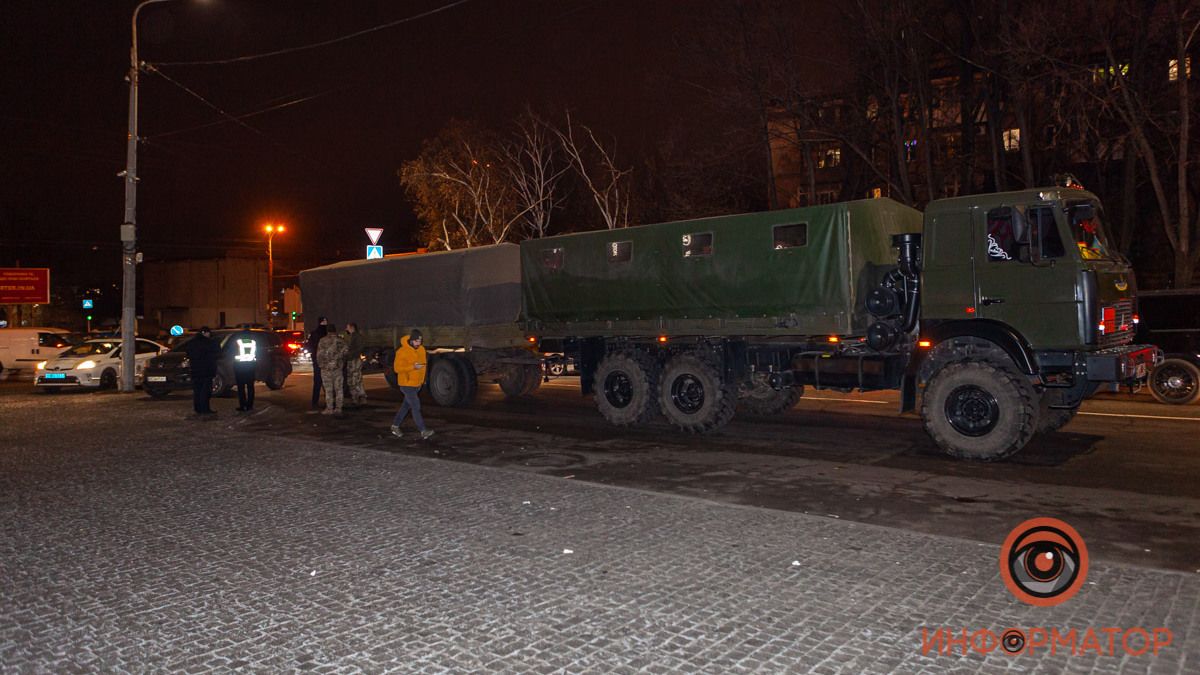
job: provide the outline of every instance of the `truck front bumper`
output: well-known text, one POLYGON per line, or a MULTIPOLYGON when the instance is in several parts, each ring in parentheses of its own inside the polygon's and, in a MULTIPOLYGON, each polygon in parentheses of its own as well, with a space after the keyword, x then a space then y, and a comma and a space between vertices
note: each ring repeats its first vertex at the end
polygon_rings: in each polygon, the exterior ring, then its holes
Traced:
POLYGON ((1156 364, 1163 359, 1161 350, 1152 345, 1124 345, 1086 354, 1086 371, 1088 380, 1094 382, 1134 382, 1143 381, 1156 364))

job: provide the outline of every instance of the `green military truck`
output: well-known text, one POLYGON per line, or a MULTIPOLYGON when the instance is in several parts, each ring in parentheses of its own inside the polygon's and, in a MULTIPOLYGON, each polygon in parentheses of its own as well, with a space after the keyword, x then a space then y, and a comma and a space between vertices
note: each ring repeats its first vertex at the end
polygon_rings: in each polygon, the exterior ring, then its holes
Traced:
POLYGON ((515 266, 512 245, 319 268, 300 275, 307 316, 340 316, 335 296, 359 289, 358 316, 388 315, 368 329, 379 350, 393 349, 409 326, 433 328, 430 392, 439 404, 467 403, 480 375, 498 380, 509 395, 527 394, 541 352, 559 352, 575 360, 583 393, 593 394, 601 415, 618 426, 640 424, 660 416, 687 432, 709 432, 725 426, 738 410, 755 415, 778 414, 794 405, 806 387, 841 391, 899 389, 902 413, 918 407, 929 435, 951 456, 988 461, 1004 458, 1021 449, 1035 433, 1054 431, 1070 420, 1082 402, 1104 383, 1138 381, 1160 356, 1156 347, 1131 344, 1137 319, 1132 268, 1107 242, 1098 198, 1080 189, 1050 188, 937 200, 923 214, 887 198, 566 235, 522 242, 515 266), (478 287, 450 273, 443 278, 416 274, 420 258, 455 257, 488 283, 489 321, 463 315, 478 287), (448 323, 392 296, 399 282, 428 293, 440 312, 461 313, 448 323), (380 269, 376 283, 350 282, 339 271, 380 269))

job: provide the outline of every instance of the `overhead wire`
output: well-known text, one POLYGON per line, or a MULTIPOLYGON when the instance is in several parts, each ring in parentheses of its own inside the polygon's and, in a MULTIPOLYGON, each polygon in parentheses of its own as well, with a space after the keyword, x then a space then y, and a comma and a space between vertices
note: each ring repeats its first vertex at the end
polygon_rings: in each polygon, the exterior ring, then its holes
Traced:
POLYGON ((304 51, 334 44, 424 18, 442 12, 449 10, 466 3, 471 0, 457 0, 440 7, 408 17, 378 25, 334 38, 313 43, 266 52, 223 59, 188 61, 158 62, 158 65, 173 66, 220 65, 244 62, 265 58, 304 51))

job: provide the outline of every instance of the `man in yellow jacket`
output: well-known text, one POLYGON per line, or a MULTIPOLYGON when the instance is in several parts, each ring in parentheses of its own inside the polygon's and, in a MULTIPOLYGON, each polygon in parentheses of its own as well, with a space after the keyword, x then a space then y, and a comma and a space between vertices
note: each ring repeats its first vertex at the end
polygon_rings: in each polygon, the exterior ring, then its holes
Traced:
POLYGON ((391 433, 398 438, 403 436, 400 426, 410 410, 422 439, 426 439, 433 435, 434 431, 426 429, 421 413, 418 392, 425 380, 427 359, 425 350, 422 344, 422 335, 419 330, 414 329, 407 340, 396 350, 393 368, 396 374, 398 384, 404 398, 403 402, 391 425, 391 433))

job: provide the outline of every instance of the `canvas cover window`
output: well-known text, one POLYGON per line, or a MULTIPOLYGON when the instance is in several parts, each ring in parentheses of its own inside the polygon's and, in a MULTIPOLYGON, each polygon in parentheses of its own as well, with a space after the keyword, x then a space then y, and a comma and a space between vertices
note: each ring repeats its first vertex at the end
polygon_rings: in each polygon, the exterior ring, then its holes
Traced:
POLYGON ((773 227, 773 249, 778 250, 799 247, 807 246, 807 223, 797 223, 799 224, 778 225, 773 227))
POLYGON ((558 270, 562 269, 564 261, 564 250, 559 247, 542 250, 542 262, 544 267, 551 270, 558 270))
POLYGON ((693 257, 708 256, 712 255, 713 247, 713 235, 710 231, 706 233, 698 233, 686 234, 682 236, 683 257, 693 257))
POLYGON ((607 246, 607 258, 610 263, 619 263, 632 261, 632 241, 616 241, 614 242, 609 242, 607 246))

